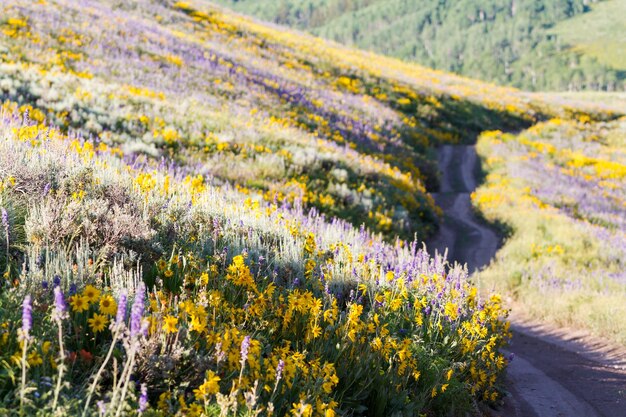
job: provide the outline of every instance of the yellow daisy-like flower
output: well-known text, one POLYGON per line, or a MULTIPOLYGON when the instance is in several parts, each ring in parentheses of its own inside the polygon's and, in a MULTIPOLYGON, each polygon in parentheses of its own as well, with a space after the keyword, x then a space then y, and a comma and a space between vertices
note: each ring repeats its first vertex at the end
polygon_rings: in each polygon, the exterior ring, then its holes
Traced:
POLYGON ((194 390, 194 393, 197 400, 201 400, 205 399, 209 395, 216 394, 220 389, 219 385, 220 377, 216 375, 213 371, 207 371, 206 377, 204 383, 194 390))
POLYGON ((322 328, 319 325, 315 324, 311 327, 311 334, 313 338, 314 339, 320 336, 322 332, 322 328))
POLYGON ((43 360, 41 356, 37 351, 34 351, 29 354, 28 353, 27 362, 30 366, 37 366, 42 364, 43 360))
POLYGON ((452 320, 456 320, 458 316, 457 308, 456 304, 449 302, 447 302, 444 309, 445 310, 445 314, 452 320))
POLYGON ((91 285, 87 285, 84 291, 83 292, 83 296, 87 298, 90 303, 95 302, 99 299, 100 295, 100 291, 96 288, 91 285))
POLYGON ((162 259, 161 259, 157 262, 157 266, 159 270, 163 270, 167 267, 167 263, 162 259))
POLYGON ((158 409, 164 412, 170 411, 169 410, 169 401, 171 398, 171 393, 167 392, 163 392, 159 397, 157 404, 158 409))
POLYGON ((97 333, 103 330, 106 326, 108 322, 108 318, 106 316, 96 313, 95 313, 92 318, 88 319, 88 322, 89 326, 93 332, 93 333, 97 333))
POLYGON ((70 304, 74 312, 82 312, 88 309, 89 307, 89 300, 86 296, 82 296, 78 294, 76 294, 70 297, 70 304))
POLYGON ((191 318, 191 330, 201 333, 206 329, 206 325, 207 325, 206 319, 198 315, 192 315, 191 318))
POLYGON ((107 315, 112 316, 116 314, 117 310, 117 304, 114 298, 110 295, 104 295, 100 300, 99 309, 101 313, 107 315))
POLYGON ((176 317, 170 316, 166 316, 164 319, 164 323, 162 327, 165 332, 168 333, 175 333, 179 330, 177 330, 178 318, 176 317))
POLYGON ((164 274, 166 278, 169 278, 173 276, 173 271, 171 269, 167 269, 164 274))

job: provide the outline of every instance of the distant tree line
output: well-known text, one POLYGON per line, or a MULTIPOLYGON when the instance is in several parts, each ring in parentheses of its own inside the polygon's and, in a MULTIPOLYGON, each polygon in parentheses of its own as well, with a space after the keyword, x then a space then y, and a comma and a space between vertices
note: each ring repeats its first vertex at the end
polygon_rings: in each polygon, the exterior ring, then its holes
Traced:
POLYGON ((423 65, 530 90, 625 90, 626 74, 603 65, 592 57, 578 53, 549 30, 558 22, 588 11, 590 0, 217 0, 222 4, 267 20, 310 31, 315 34, 347 44, 417 62, 423 65))

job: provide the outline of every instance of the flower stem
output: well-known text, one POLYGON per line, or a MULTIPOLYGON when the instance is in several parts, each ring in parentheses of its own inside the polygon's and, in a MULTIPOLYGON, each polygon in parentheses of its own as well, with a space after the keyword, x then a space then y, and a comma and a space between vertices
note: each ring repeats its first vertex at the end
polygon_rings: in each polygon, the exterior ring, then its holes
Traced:
POLYGON ((61 319, 57 320, 58 326, 58 335, 59 341, 60 357, 59 370, 56 388, 55 389, 54 398, 53 402, 52 409, 55 410, 57 405, 58 399, 60 393, 63 376, 65 365, 64 361, 65 357, 63 341, 62 324, 61 319))
POLYGON ((111 357, 118 337, 119 331, 119 326, 116 326, 116 329, 112 339, 111 345, 108 351, 107 355, 104 360, 96 374, 92 383, 89 390, 82 416, 85 417, 93 394, 97 385, 97 383, 103 371, 111 357))
POLYGON ((27 368, 28 365, 27 360, 28 338, 24 337, 23 341, 22 358, 22 372, 21 379, 20 402, 20 415, 23 415, 24 410, 23 410, 25 395, 26 382, 27 368))

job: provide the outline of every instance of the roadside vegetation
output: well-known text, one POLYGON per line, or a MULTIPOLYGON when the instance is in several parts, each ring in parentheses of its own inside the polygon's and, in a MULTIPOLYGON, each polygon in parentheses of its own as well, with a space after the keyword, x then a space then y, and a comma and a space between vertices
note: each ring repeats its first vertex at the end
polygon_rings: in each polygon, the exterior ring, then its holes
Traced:
POLYGON ((268 26, 198 2, 83 0, 43 0, 34 2, 5 1, 0 10, 0 415, 307 416, 366 415, 370 416, 471 415, 480 407, 500 402, 507 359, 500 351, 510 337, 507 310, 498 294, 481 292, 462 267, 428 255, 420 242, 436 230, 440 213, 428 191, 438 186, 434 147, 440 143, 471 143, 484 129, 521 130, 550 117, 592 121, 613 119, 610 110, 542 98, 338 46, 316 38, 268 26))
POLYGON ((624 301, 626 294, 626 152, 626 119, 605 123, 593 123, 584 119, 567 121, 556 119, 540 123, 517 135, 498 132, 486 132, 480 138, 477 146, 478 152, 485 162, 486 182, 472 196, 474 204, 487 219, 507 227, 509 235, 492 265, 478 275, 482 286, 512 296, 517 310, 535 318, 570 327, 587 329, 596 335, 621 345, 626 344, 626 308, 624 301))

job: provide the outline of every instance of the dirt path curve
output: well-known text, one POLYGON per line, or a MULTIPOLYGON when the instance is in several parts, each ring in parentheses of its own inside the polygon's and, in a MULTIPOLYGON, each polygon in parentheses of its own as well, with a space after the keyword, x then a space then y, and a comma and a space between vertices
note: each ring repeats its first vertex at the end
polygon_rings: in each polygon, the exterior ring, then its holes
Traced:
MULTIPOLYGON (((592 349, 587 341, 548 331, 537 331, 540 325, 535 323, 529 324, 513 316, 513 339, 508 350, 515 356, 508 369, 508 389, 510 394, 502 408, 491 412, 492 416, 513 417, 626 417, 626 354, 621 351, 611 356, 601 349, 592 349)), ((449 259, 467 264, 470 273, 488 264, 496 253, 499 243, 498 235, 474 217, 469 194, 477 187, 476 180, 479 169, 479 162, 474 145, 445 145, 439 149, 439 165, 442 175, 440 192, 433 194, 436 202, 444 211, 444 218, 439 233, 427 243, 429 250, 443 253, 447 247, 449 259)))
POLYGON ((439 152, 439 166, 442 172, 441 187, 439 193, 433 193, 436 202, 444 211, 444 218, 438 235, 427 244, 429 248, 443 253, 448 248, 448 258, 467 264, 470 272, 489 263, 498 248, 499 238, 493 231, 477 221, 472 211, 470 196, 471 192, 476 188, 476 178, 479 168, 477 155, 474 146, 468 145, 442 146, 439 152))

